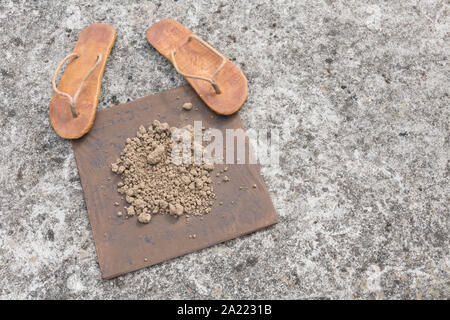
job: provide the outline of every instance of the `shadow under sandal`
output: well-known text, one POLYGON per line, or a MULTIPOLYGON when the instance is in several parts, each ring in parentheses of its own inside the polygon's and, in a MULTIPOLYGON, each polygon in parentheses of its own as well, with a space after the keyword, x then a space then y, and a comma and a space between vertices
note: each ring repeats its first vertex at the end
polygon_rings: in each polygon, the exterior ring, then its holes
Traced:
POLYGON ((148 30, 146 36, 148 42, 159 52, 173 64, 175 68, 186 80, 193 88, 204 102, 214 111, 219 114, 226 115, 232 114, 239 110, 247 98, 248 92, 248 86, 246 77, 238 67, 215 49, 177 21, 170 19, 166 19, 152 25, 148 30))
POLYGON ((51 123, 56 133, 61 137, 67 139, 77 139, 88 133, 94 123, 99 97, 102 77, 106 64, 108 58, 116 37, 116 32, 113 27, 106 24, 99 23, 88 26, 82 31, 73 51, 73 52, 64 58, 57 67, 53 75, 52 84, 54 93, 50 103, 49 115, 51 123), (60 80, 56 87, 56 79, 59 71, 67 61, 69 61, 65 71, 60 80))

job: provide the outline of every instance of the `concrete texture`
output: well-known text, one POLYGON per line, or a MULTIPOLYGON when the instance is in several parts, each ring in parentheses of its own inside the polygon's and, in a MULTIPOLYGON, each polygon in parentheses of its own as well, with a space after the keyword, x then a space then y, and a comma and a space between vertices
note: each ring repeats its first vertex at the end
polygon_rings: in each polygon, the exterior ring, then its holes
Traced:
POLYGON ((328 1, 110 1, 94 4, 89 1, 4 1, 0 3, 0 59, 1 79, 0 106, 0 298, 137 298, 141 299, 198 298, 329 298, 447 299, 450 294, 449 213, 449 98, 450 6, 448 1, 328 1), (240 66, 249 79, 249 97, 241 113, 247 128, 278 128, 292 133, 283 138, 280 168, 264 166, 262 171, 281 221, 276 227, 108 281, 102 281, 70 142, 57 137, 49 124, 48 106, 51 95, 50 78, 58 62, 71 51, 81 30, 87 25, 100 21, 113 25, 119 33, 103 79, 99 109, 185 84, 173 67, 145 42, 145 31, 152 23, 170 17, 180 21, 212 44, 240 66))

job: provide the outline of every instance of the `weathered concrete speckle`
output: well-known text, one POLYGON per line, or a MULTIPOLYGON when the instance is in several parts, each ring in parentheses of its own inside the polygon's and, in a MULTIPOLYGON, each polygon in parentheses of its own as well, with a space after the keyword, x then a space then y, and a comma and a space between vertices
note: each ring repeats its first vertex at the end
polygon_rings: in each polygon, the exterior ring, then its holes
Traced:
POLYGON ((450 294, 449 213, 449 96, 450 8, 447 1, 271 1, 126 1, 110 1, 102 4, 75 1, 0 2, 0 70, 1 74, 0 109, 0 298, 149 298, 387 298, 391 299, 448 298, 450 294), (152 23, 170 17, 180 21, 219 49, 241 67, 249 80, 249 98, 241 112, 246 128, 272 127, 293 132, 283 138, 281 168, 262 167, 262 172, 281 220, 276 227, 108 281, 101 280, 89 224, 70 142, 59 139, 49 125, 48 106, 51 95, 50 78, 57 63, 71 51, 80 32, 85 26, 100 21, 113 25, 119 33, 104 75, 99 109, 181 85, 185 83, 168 62, 146 43, 145 31, 152 23))

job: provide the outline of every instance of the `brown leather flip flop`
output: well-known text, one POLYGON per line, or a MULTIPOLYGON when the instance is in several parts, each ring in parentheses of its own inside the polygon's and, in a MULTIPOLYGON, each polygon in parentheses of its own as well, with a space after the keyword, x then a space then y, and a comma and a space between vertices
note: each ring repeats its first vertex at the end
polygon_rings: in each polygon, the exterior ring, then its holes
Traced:
POLYGON ((56 133, 61 137, 67 139, 76 139, 81 137, 89 131, 94 123, 101 85, 101 82, 106 63, 116 37, 116 32, 114 28, 106 24, 97 23, 86 27, 82 32, 78 40, 72 53, 65 57, 60 63, 56 69, 52 81, 54 94, 51 100, 49 113, 51 123, 56 133), (56 78, 60 69, 68 59, 69 63, 57 86, 56 85, 56 78))
POLYGON ((234 113, 239 110, 247 98, 248 92, 248 88, 247 79, 240 69, 224 56, 192 32, 177 21, 170 19, 166 19, 152 25, 148 30, 146 36, 148 42, 159 52, 173 64, 176 69, 188 82, 207 105, 218 114, 229 115, 234 113))

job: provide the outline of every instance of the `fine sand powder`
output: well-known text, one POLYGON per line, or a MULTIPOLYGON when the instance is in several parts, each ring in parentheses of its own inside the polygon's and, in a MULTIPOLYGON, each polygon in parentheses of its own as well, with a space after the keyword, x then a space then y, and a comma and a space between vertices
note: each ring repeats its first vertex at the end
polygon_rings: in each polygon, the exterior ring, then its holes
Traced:
MULTIPOLYGON (((118 192, 124 196, 126 201, 130 205, 123 210, 127 217, 136 216, 141 223, 148 223, 155 214, 168 214, 178 217, 185 215, 201 215, 209 213, 216 197, 213 191, 211 172, 215 166, 205 163, 188 165, 184 164, 176 165, 171 160, 172 148, 176 142, 172 140, 172 134, 177 128, 171 127, 166 123, 161 123, 157 120, 147 129, 141 125, 135 137, 126 139, 126 145, 117 161, 111 165, 112 171, 121 176, 121 180, 118 184, 118 192)), ((193 136, 193 126, 185 126, 186 131, 193 136)))

